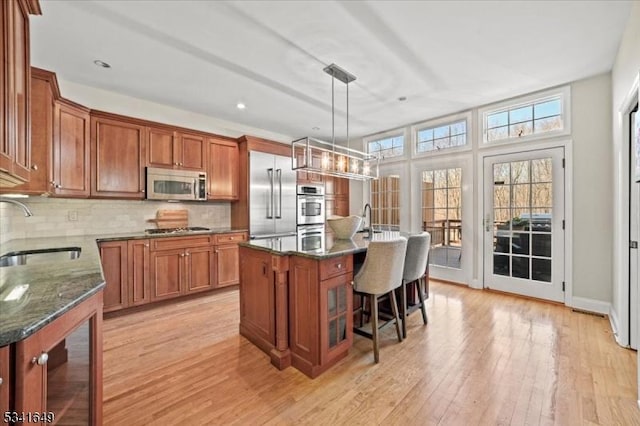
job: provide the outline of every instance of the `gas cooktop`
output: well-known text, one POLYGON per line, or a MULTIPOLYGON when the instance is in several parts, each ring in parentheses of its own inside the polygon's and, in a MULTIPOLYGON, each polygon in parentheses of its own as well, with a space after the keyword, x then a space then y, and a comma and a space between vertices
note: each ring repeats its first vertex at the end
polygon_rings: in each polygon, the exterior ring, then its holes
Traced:
POLYGON ((211 229, 204 227, 182 227, 180 228, 176 228, 154 229, 146 229, 144 233, 151 234, 165 234, 182 233, 197 232, 204 231, 208 231, 211 229))

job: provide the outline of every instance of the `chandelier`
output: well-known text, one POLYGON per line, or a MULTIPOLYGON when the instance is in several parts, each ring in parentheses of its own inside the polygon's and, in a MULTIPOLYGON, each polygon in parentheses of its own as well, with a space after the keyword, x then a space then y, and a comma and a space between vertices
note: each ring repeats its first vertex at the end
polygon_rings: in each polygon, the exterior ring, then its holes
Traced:
POLYGON ((292 142, 292 169, 297 170, 302 170, 329 176, 334 176, 357 180, 378 179, 378 168, 379 160, 377 156, 350 148, 349 141, 349 83, 357 78, 335 64, 331 64, 322 70, 332 76, 332 141, 328 142, 309 137, 303 137, 292 142), (335 95, 334 86, 335 80, 339 80, 346 85, 346 124, 347 146, 335 145, 335 95))

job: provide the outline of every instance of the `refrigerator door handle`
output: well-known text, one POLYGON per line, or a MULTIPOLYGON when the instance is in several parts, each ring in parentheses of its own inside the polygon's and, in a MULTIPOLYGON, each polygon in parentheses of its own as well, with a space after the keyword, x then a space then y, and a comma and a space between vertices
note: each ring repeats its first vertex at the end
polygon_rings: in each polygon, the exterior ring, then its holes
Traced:
POLYGON ((273 169, 274 168, 268 168, 267 171, 269 179, 269 182, 270 188, 267 206, 267 219, 273 219, 274 209, 274 198, 273 200, 274 192, 273 169))
POLYGON ((278 169, 276 170, 278 181, 278 209, 276 215, 276 219, 282 219, 282 169, 278 169))

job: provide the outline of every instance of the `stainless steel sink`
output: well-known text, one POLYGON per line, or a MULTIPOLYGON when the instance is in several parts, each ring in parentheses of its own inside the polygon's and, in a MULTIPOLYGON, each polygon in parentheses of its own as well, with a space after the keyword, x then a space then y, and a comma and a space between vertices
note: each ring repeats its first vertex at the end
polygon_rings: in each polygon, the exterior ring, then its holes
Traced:
POLYGON ((56 248, 29 250, 10 252, 0 257, 0 267, 14 266, 30 264, 36 264, 56 262, 63 262, 76 259, 80 257, 81 251, 81 247, 64 247, 62 248, 56 248))

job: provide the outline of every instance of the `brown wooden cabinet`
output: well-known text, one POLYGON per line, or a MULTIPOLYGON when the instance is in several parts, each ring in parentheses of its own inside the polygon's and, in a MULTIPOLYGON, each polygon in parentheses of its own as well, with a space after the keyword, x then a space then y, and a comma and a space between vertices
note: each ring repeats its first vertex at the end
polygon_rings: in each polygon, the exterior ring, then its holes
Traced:
POLYGON ((107 117, 92 113, 91 118, 91 197, 109 197, 139 199, 144 198, 145 182, 144 168, 146 163, 146 130, 144 126, 118 118, 107 117))
POLYGON ((28 413, 45 413, 51 411, 55 412, 55 421, 61 424, 70 419, 73 424, 102 425, 102 308, 103 300, 101 291, 70 310, 27 338, 15 343, 15 372, 14 411, 28 413), (80 365, 87 369, 87 373, 80 376, 88 379, 88 383, 84 383, 71 389, 72 384, 62 375, 53 371, 54 367, 48 365, 48 354, 69 336, 83 327, 83 353, 80 365), (79 413, 87 417, 83 418, 66 419, 79 413))
POLYGON ((53 180, 53 194, 66 197, 78 197, 85 198, 90 195, 90 181, 89 171, 90 159, 89 155, 90 145, 90 122, 89 109, 63 100, 55 102, 54 111, 53 142, 53 180))
POLYGON ((331 177, 325 176, 325 192, 326 212, 326 216, 329 217, 333 215, 343 216, 347 216, 350 214, 349 203, 349 180, 345 178, 331 177))
POLYGON ((150 302, 150 280, 149 275, 150 241, 147 239, 139 240, 128 240, 127 243, 128 248, 127 259, 129 306, 134 306, 143 305, 150 302))
MULTIPOLYGON (((318 173, 312 172, 308 172, 300 169, 297 173, 297 184, 314 184, 319 185, 324 183, 324 176, 318 173)), ((317 168, 321 168, 322 159, 320 155, 316 153, 314 153, 311 160, 312 166, 317 168)), ((298 163, 302 163, 302 161, 298 159, 298 163)))
POLYGON ((239 197, 238 193, 239 177, 239 151, 238 144, 234 141, 229 141, 221 139, 208 138, 208 163, 207 170, 208 190, 207 195, 209 200, 237 200, 239 197))
POLYGON ((127 241, 100 242, 99 247, 103 273, 106 284, 104 291, 104 312, 109 312, 122 309, 128 306, 128 273, 127 266, 128 246, 127 241))
POLYGON ((22 0, 6 0, 0 3, 0 42, 3 47, 3 61, 0 67, 0 170, 0 187, 11 187, 26 182, 30 179, 30 169, 31 165, 30 154, 30 91, 29 14, 41 14, 38 2, 22 0))
POLYGON ((238 243, 247 239, 246 233, 234 233, 232 234, 221 234, 216 236, 215 240, 215 259, 217 275, 216 283, 216 287, 223 287, 238 284, 240 279, 239 267, 240 269, 239 250, 238 243))
POLYGON ((9 411, 10 395, 12 392, 11 386, 10 351, 10 346, 0 347, 0 416, 9 411))
POLYGON ((206 290, 215 287, 215 271, 214 254, 210 235, 201 236, 170 238, 163 238, 152 240, 150 258, 150 274, 151 292, 150 297, 152 301, 174 298, 188 293, 206 290))
POLYGON ((207 141, 203 135, 181 131, 177 131, 169 127, 147 127, 148 139, 148 156, 147 165, 155 167, 162 167, 200 171, 205 172, 207 155, 206 156, 207 141))

